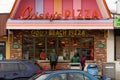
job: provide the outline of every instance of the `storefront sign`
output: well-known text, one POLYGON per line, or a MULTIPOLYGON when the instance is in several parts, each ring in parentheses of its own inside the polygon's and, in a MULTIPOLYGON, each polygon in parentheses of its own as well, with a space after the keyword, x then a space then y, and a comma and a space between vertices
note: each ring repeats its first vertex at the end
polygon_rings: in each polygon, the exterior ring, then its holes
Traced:
POLYGON ((120 27, 120 18, 115 18, 114 21, 114 25, 116 28, 120 27))
POLYGON ((14 44, 11 46, 15 49, 16 49, 20 48, 19 44, 14 44))
POLYGON ((31 35, 40 36, 85 36, 86 35, 86 31, 84 30, 55 30, 41 31, 39 30, 35 31, 37 30, 32 30, 31 33, 31 35))
POLYGON ((4 42, 0 42, 0 47, 5 46, 5 43, 4 42))
POLYGON ((66 19, 71 19, 69 18, 74 19, 98 19, 99 18, 99 14, 98 10, 93 10, 93 11, 89 9, 84 10, 80 9, 76 10, 72 9, 74 10, 67 10, 64 12, 66 13, 61 14, 57 12, 53 13, 55 14, 50 14, 49 12, 44 14, 32 13, 33 9, 31 6, 28 6, 24 8, 22 12, 21 19, 41 19, 39 20, 43 19, 47 19, 52 20, 57 19, 55 20, 66 19), (75 17, 75 13, 78 13, 77 17, 76 15, 75 17), (64 14, 64 16, 62 15, 64 14))
POLYGON ((104 44, 100 43, 99 45, 98 43, 98 48, 104 48, 104 44))

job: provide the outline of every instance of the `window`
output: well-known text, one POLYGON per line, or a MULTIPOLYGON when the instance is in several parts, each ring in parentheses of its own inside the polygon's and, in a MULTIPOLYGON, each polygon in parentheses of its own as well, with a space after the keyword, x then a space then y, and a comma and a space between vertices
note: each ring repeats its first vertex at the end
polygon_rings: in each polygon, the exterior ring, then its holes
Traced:
POLYGON ((28 37, 30 38, 23 38, 22 42, 23 44, 22 49, 23 47, 23 55, 22 53, 23 59, 29 59, 33 60, 34 59, 35 51, 34 53, 35 46, 34 41, 35 43, 34 38, 28 37))
MULTIPOLYGON (((50 75, 48 74, 44 74, 40 75, 39 77, 39 74, 36 78, 35 76, 35 79, 30 78, 32 79, 29 80, 44 80, 50 75)), ((34 76, 33 75, 33 77, 34 77, 34 76)))
POLYGON ((57 38, 55 37, 48 37, 47 40, 47 46, 46 44, 47 48, 46 51, 47 49, 47 56, 49 59, 49 55, 52 51, 54 49, 57 55, 57 38))
POLYGON ((19 71, 18 63, 1 63, 0 66, 0 71, 3 72, 15 71, 19 71))
POLYGON ((65 74, 58 74, 54 75, 51 79, 50 77, 50 80, 67 80, 67 75, 65 74))
POLYGON ((84 74, 76 73, 69 73, 69 79, 72 80, 91 80, 86 76, 82 75, 84 74))
POLYGON ((45 38, 43 37, 39 37, 41 38, 35 38, 35 43, 34 41, 35 45, 34 49, 35 47, 35 59, 38 59, 45 60, 46 58, 45 45, 45 38))
POLYGON ((24 64, 20 63, 19 66, 20 70, 26 70, 27 68, 24 64))
POLYGON ((64 60, 69 60, 69 54, 70 56, 69 51, 69 38, 63 37, 62 38, 58 38, 58 45, 57 49, 58 47, 58 52, 59 56, 62 56, 64 60))
POLYGON ((74 53, 76 50, 78 55, 80 58, 82 54, 85 54, 87 58, 87 60, 91 60, 95 59, 93 58, 94 52, 93 54, 94 43, 93 38, 89 37, 91 38, 87 37, 88 38, 84 37, 86 38, 80 37, 31 37, 33 38, 29 37, 24 37, 23 40, 23 48, 22 46, 23 50, 22 48, 23 52, 23 58, 28 59, 39 60, 37 59, 43 60, 47 60, 45 59, 49 58, 49 53, 51 53, 52 49, 55 49, 56 53, 57 54, 59 55, 58 59, 63 60, 70 60, 74 54, 74 53), (44 55, 43 54, 41 59, 41 55, 39 54, 43 53, 44 55))

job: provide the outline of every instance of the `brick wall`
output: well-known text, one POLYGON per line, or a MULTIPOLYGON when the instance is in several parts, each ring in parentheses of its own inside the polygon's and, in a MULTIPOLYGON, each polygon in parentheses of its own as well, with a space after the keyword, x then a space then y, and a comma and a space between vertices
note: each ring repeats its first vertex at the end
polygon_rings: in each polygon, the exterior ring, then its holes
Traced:
POLYGON ((9 16, 9 14, 5 13, 1 13, 0 16, 0 35, 7 35, 7 31, 6 33, 7 30, 6 29, 6 23, 9 16))
MULTIPOLYGON (((106 48, 107 50, 106 46, 107 44, 106 43, 106 38, 107 40, 106 36, 105 38, 107 31, 101 30, 91 30, 89 31, 88 29, 88 32, 86 36, 87 37, 94 37, 94 61, 99 65, 99 69, 101 72, 102 68, 102 62, 106 62, 107 55, 107 51, 106 48), (105 46, 103 48, 99 48, 98 46, 99 44, 103 44, 105 46)), ((15 31, 13 39, 13 42, 11 44, 11 51, 10 56, 11 54, 11 59, 21 59, 22 57, 22 36, 25 35, 25 36, 28 35, 23 33, 25 32, 19 31, 15 31), (20 48, 18 49, 14 49, 12 48, 12 44, 15 44, 16 43, 20 45, 20 48)), ((46 64, 42 63, 43 67, 44 65, 48 65, 47 68, 48 66, 49 68, 49 63, 46 64)), ((63 63, 59 65, 61 66, 58 67, 61 67, 65 65, 63 63)))

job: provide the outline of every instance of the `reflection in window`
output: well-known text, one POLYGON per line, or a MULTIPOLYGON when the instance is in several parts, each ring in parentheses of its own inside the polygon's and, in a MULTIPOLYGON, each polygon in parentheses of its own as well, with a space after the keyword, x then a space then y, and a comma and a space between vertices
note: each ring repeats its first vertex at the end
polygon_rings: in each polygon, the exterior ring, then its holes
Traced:
POLYGON ((90 79, 86 76, 82 74, 78 73, 70 73, 69 75, 69 79, 72 80, 92 80, 90 79))
POLYGON ((19 71, 18 63, 8 63, 10 64, 6 63, 1 63, 0 66, 0 71, 2 72, 15 71, 19 71))
MULTIPOLYGON (((36 76, 38 77, 34 80, 44 80, 49 76, 49 74, 45 74, 44 75, 36 76)), ((32 78, 29 80, 33 80, 32 78)))
POLYGON ((45 38, 43 37, 39 37, 41 38, 35 38, 35 59, 45 60, 46 59, 45 46, 45 38))
POLYGON ((54 75, 50 80, 67 80, 67 75, 65 74, 56 74, 58 75, 54 75))
MULTIPOLYGON (((81 48, 80 45, 80 38, 70 38, 70 59, 74 56, 74 52, 75 52, 77 48, 81 48)), ((79 56, 79 52, 77 51, 78 56, 79 56)))
POLYGON ((54 48, 56 53, 57 49, 56 51, 57 46, 56 48, 57 44, 57 38, 53 37, 49 37, 48 39, 47 37, 47 54, 49 59, 49 54, 51 53, 54 48))
POLYGON ((23 44, 22 48, 23 50, 23 55, 22 53, 23 59, 28 59, 26 60, 30 59, 33 60, 34 58, 34 38, 29 38, 31 37, 27 38, 23 38, 23 42, 22 40, 23 44))
POLYGON ((82 38, 81 42, 82 41, 81 43, 82 47, 81 53, 86 55, 87 59, 89 60, 93 60, 94 59, 93 54, 94 45, 93 42, 93 38, 82 38))
POLYGON ((57 44, 59 44, 58 48, 58 52, 59 56, 62 56, 64 60, 69 60, 69 38, 59 38, 59 43, 57 44))
POLYGON ((22 49, 23 47, 22 51, 23 49, 23 58, 26 59, 39 60, 37 59, 42 60, 47 60, 45 59, 49 58, 49 53, 51 53, 52 49, 55 49, 56 53, 60 56, 59 57, 58 59, 63 60, 69 60, 73 57, 75 50, 80 58, 81 57, 83 53, 85 56, 86 54, 87 60, 93 60, 94 58, 93 56, 94 52, 93 54, 94 50, 93 52, 94 48, 94 43, 93 38, 89 38, 75 37, 34 37, 30 38, 26 37, 24 38, 23 39, 23 44, 22 49), (42 58, 40 54, 43 53, 42 58))
POLYGON ((19 68, 22 72, 22 70, 26 70, 28 68, 23 64, 21 63, 19 64, 19 68))

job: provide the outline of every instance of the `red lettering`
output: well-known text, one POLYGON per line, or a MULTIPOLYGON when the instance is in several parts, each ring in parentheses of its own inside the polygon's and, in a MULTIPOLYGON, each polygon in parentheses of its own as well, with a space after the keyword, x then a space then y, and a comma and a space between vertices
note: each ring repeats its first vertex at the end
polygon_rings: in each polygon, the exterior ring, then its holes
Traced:
POLYGON ((82 19, 83 10, 79 9, 77 10, 78 14, 77 19, 82 19))
POLYGON ((85 19, 90 19, 89 13, 90 15, 90 10, 85 10, 86 14, 85 12, 85 19))
POLYGON ((94 19, 98 19, 99 17, 99 12, 96 10, 94 10, 92 14, 92 18, 94 19))
POLYGON ((65 19, 69 19, 67 18, 70 17, 70 12, 71 14, 70 10, 66 10, 65 13, 65 19))
POLYGON ((39 16, 40 19, 44 19, 43 15, 44 16, 45 15, 41 14, 39 16))
POLYGON ((53 14, 51 14, 48 12, 44 14, 45 13, 39 14, 36 12, 37 13, 32 13, 33 8, 31 7, 33 6, 28 6, 24 8, 21 15, 21 19, 47 19, 51 20, 58 19, 62 19, 63 16, 65 20, 66 19, 85 19, 83 18, 87 19, 91 19, 90 18, 94 19, 98 19, 100 16, 98 11, 96 10, 92 11, 88 9, 84 10, 81 9, 75 10, 74 9, 70 11, 71 10, 66 10, 65 13, 61 14, 56 12, 53 14), (75 13, 78 13, 77 17, 76 15, 75 17, 75 13), (64 16, 61 15, 65 14, 64 15, 64 16))
POLYGON ((72 10, 72 18, 75 19, 75 10, 72 10))
POLYGON ((30 6, 29 6, 25 7, 25 8, 22 12, 22 17, 21 15, 22 19, 28 19, 30 16, 30 14, 33 8, 30 6))

